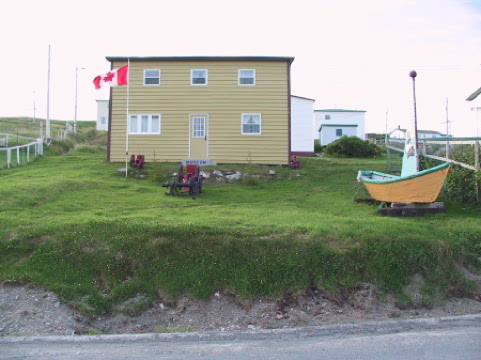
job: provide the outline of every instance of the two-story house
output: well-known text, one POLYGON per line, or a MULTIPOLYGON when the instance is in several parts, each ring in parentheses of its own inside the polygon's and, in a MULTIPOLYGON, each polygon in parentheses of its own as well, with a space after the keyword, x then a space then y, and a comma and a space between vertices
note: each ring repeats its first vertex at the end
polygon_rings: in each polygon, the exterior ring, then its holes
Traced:
POLYGON ((293 58, 288 57, 106 57, 114 69, 129 64, 129 85, 111 88, 110 101, 108 155, 108 161, 117 162, 124 161, 126 154, 144 154, 147 161, 180 161, 184 159, 208 159, 221 163, 288 164, 290 156, 290 68, 293 58))

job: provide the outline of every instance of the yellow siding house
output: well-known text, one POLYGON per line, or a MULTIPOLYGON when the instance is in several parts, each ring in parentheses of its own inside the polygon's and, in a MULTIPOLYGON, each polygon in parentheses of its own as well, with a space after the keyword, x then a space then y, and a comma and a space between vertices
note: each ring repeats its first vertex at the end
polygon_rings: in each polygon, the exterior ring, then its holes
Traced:
POLYGON ((132 154, 143 154, 148 161, 180 161, 184 159, 209 159, 218 163, 288 164, 290 155, 290 66, 294 58, 288 57, 106 57, 114 70, 130 63, 129 85, 111 88, 110 99, 108 161, 121 162, 132 154))

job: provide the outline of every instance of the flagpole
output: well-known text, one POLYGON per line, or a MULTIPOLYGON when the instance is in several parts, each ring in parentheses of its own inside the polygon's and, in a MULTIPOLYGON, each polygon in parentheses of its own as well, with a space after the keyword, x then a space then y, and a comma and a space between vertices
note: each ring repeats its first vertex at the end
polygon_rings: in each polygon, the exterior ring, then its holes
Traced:
POLYGON ((126 116, 126 161, 125 165, 126 173, 126 180, 128 176, 128 167, 129 147, 129 135, 128 137, 129 131, 129 107, 130 87, 130 58, 128 58, 128 70, 127 75, 128 73, 127 86, 127 95, 126 116))
POLYGON ((48 68, 47 95, 47 99, 46 120, 46 140, 48 141, 50 138, 50 115, 49 111, 50 109, 50 75, 51 71, 50 66, 51 60, 50 56, 51 52, 51 47, 49 43, 48 50, 48 68))

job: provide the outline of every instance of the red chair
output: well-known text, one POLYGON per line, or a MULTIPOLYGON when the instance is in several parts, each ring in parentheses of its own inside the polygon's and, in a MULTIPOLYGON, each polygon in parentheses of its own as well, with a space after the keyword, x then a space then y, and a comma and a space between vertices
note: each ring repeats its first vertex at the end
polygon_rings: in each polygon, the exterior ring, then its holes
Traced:
POLYGON ((296 155, 292 155, 291 158, 289 165, 291 169, 300 169, 300 164, 298 160, 296 155))
POLYGON ((131 155, 130 164, 131 167, 136 167, 140 169, 142 169, 144 165, 145 161, 145 156, 143 155, 131 155))

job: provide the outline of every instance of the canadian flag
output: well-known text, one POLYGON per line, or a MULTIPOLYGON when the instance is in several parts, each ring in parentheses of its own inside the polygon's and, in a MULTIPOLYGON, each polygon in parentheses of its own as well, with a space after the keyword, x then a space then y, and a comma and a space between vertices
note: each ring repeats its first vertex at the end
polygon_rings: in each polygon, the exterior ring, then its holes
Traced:
POLYGON ((105 74, 100 75, 95 77, 93 81, 94 85, 95 85, 95 89, 101 89, 101 88, 109 85, 112 86, 119 86, 128 84, 128 79, 129 65, 124 66, 110 71, 105 74))

